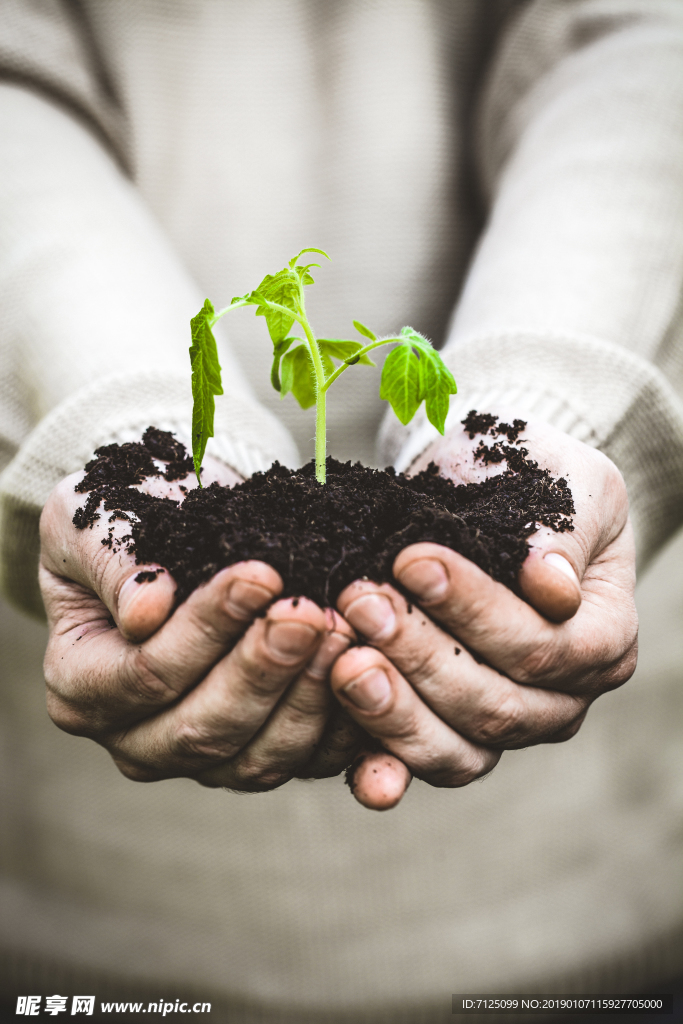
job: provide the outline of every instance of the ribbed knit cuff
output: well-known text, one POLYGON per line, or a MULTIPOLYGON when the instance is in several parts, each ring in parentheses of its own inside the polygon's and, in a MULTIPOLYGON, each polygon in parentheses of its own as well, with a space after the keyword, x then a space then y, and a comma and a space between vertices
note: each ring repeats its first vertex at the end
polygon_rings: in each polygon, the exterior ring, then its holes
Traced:
MULTIPOLYGON (((53 487, 65 476, 82 468, 99 445, 138 440, 148 425, 171 431, 184 443, 190 446, 192 400, 187 378, 173 375, 145 374, 133 376, 113 375, 75 393, 51 412, 35 428, 0 477, 0 587, 14 604, 39 617, 44 615, 37 579, 39 546, 38 525, 42 508, 53 487)), ((290 465, 299 462, 295 444, 281 423, 252 399, 228 393, 216 402, 215 437, 208 442, 207 451, 246 477, 266 468, 275 460, 290 465)))
MULTIPOLYGON (((447 346, 442 355, 458 382, 459 394, 452 399, 446 430, 456 427, 471 408, 495 413, 499 407, 544 420, 579 440, 602 450, 618 467, 626 480, 641 569, 683 521, 683 403, 663 375, 652 365, 615 344, 594 338, 545 334, 517 333, 471 340, 447 346)), ((380 433, 380 457, 403 471, 439 436, 422 411, 407 428, 402 428, 387 414, 380 433)))

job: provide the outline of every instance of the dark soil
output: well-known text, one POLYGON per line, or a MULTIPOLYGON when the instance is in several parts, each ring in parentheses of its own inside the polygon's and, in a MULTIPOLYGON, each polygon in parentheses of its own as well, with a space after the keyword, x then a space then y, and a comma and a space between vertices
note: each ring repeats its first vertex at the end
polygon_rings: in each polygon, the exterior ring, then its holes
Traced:
MULTIPOLYGON (((130 534, 115 541, 111 524, 103 544, 127 546, 139 564, 162 564, 176 580, 178 602, 221 569, 244 559, 260 559, 272 565, 284 579, 283 596, 305 595, 321 605, 333 604, 341 591, 354 580, 364 576, 379 582, 392 581, 392 562, 403 547, 419 541, 432 541, 453 548, 518 593, 517 573, 529 550, 528 539, 542 523, 557 531, 572 530, 573 500, 565 479, 555 480, 532 460, 518 438, 526 423, 499 424, 496 416, 471 412, 463 422, 471 437, 483 435, 475 455, 487 464, 507 460, 507 470, 482 482, 457 486, 440 476, 436 465, 413 477, 328 459, 326 486, 316 483, 313 462, 294 472, 277 464, 232 489, 215 484, 190 490, 182 503, 145 494, 134 486, 150 475, 178 481, 192 471, 192 461, 185 449, 171 434, 149 427, 141 442, 100 447, 76 490, 90 495, 73 518, 78 529, 90 527, 101 517, 101 505, 115 519, 130 521, 130 534)), ((156 572, 142 571, 137 577, 140 582, 155 579, 156 572)))

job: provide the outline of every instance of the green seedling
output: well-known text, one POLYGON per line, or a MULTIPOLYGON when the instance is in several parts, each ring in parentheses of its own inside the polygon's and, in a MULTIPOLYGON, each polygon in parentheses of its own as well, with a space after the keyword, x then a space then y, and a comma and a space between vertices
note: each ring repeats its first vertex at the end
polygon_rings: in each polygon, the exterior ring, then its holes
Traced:
POLYGON ((256 316, 264 316, 273 345, 271 384, 284 397, 290 391, 302 408, 316 407, 315 458, 317 480, 324 485, 326 477, 326 398, 329 387, 352 365, 375 366, 368 354, 379 346, 396 345, 385 359, 381 377, 380 398, 387 401, 402 424, 408 424, 424 399, 428 420, 443 434, 451 395, 457 392, 455 380, 428 339, 410 327, 403 327, 397 336, 379 338, 359 321, 353 321, 354 328, 365 341, 317 338, 306 315, 304 287, 314 283, 310 268, 321 266, 316 263, 298 265, 305 253, 318 253, 329 259, 326 253, 316 248, 305 248, 275 275, 267 275, 255 290, 232 299, 230 305, 216 312, 209 299, 191 322, 192 343, 190 354, 192 367, 193 413, 192 433, 194 465, 198 480, 207 441, 214 433, 215 396, 223 393, 216 343, 212 330, 217 321, 229 311, 248 305, 256 306, 256 316), (289 334, 295 322, 301 328, 304 338, 289 334))

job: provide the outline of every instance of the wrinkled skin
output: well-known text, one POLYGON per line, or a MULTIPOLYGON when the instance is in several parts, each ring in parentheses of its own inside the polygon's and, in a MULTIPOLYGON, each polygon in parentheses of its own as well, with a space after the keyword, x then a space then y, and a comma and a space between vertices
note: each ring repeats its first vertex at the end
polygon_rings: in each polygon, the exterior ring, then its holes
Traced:
MULTIPOLYGON (((102 743, 125 776, 142 782, 185 775, 205 785, 244 791, 269 790, 293 777, 312 778, 336 775, 362 752, 364 729, 384 748, 360 757, 354 775, 353 795, 365 806, 381 810, 397 805, 414 775, 436 786, 462 786, 493 770, 504 749, 567 740, 577 732, 593 699, 627 680, 635 668, 637 625, 634 602, 634 554, 624 482, 613 464, 599 453, 544 425, 524 432, 531 455, 550 470, 569 479, 577 507, 573 534, 538 530, 519 579, 528 604, 458 554, 435 544, 413 544, 396 558, 394 575, 415 598, 411 607, 395 588, 362 580, 349 585, 339 598, 337 611, 319 608, 307 599, 278 601, 283 582, 273 568, 253 560, 224 569, 173 612, 174 582, 164 571, 151 584, 134 581, 140 567, 124 551, 112 552, 101 544, 107 522, 77 532, 70 520, 83 498, 72 490, 80 474, 64 479, 49 498, 41 522, 41 583, 51 632, 45 663, 50 716, 62 729, 102 743), (356 630, 364 636, 367 646, 349 648, 356 630)), ((504 469, 475 464, 471 455, 478 442, 458 430, 435 442, 411 468, 417 473, 433 460, 458 483, 504 469)), ((233 485, 239 479, 228 467, 207 460, 205 479, 233 485)), ((141 487, 181 499, 180 486, 153 479, 141 487)))
MULTIPOLYGON (((149 583, 136 583, 135 576, 143 569, 124 550, 113 552, 101 543, 107 528, 106 517, 85 531, 77 531, 70 520, 84 498, 73 490, 82 473, 64 479, 48 499, 41 521, 41 585, 51 633, 45 659, 49 714, 59 727, 74 734, 90 737, 108 749, 121 772, 132 780, 148 781, 181 776, 193 778, 204 785, 244 791, 271 790, 296 775, 309 778, 337 775, 357 754, 360 730, 332 698, 328 680, 330 666, 354 636, 339 614, 307 600, 277 600, 283 583, 274 569, 256 560, 225 568, 173 612, 174 582, 165 571, 149 583)), ((150 492, 182 499, 179 484, 196 485, 191 477, 173 484, 151 478, 142 487, 150 492)), ((203 481, 232 485, 240 479, 225 466, 208 461, 203 481)), ((125 525, 117 524, 116 533, 125 533, 125 525)))
MULTIPOLYGON (((340 596, 337 607, 348 623, 365 637, 369 645, 350 649, 336 660, 332 672, 333 691, 355 720, 416 776, 435 786, 463 786, 493 770, 503 750, 570 739, 579 730, 592 701, 624 683, 636 669, 637 621, 634 601, 635 555, 625 487, 621 475, 604 455, 545 425, 528 424, 524 444, 539 464, 569 481, 576 505, 575 532, 558 533, 543 527, 532 537, 532 548, 519 577, 528 604, 465 558, 439 545, 424 542, 404 549, 394 563, 394 576, 415 598, 412 608, 395 588, 366 581, 353 582, 340 596)), ((435 442, 410 469, 418 473, 432 461, 459 484, 504 469, 473 463, 472 453, 479 441, 458 430, 435 442)), ((372 755, 355 771, 356 791, 365 806, 381 808, 397 804, 410 778, 386 757, 372 755)))

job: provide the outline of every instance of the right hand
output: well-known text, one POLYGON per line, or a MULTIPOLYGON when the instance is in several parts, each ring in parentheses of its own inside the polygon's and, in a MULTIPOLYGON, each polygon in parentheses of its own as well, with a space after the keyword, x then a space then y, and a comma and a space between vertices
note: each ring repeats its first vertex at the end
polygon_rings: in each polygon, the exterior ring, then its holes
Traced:
MULTIPOLYGON (((48 711, 55 724, 69 733, 90 737, 107 749, 124 776, 139 782, 187 776, 207 786, 254 792, 273 789, 294 776, 321 777, 339 774, 358 752, 360 731, 333 700, 327 680, 330 665, 349 645, 354 633, 338 613, 303 598, 275 601, 283 585, 275 569, 257 560, 226 567, 174 610, 175 583, 165 570, 152 582, 135 582, 138 572, 159 567, 138 565, 123 547, 117 552, 102 544, 108 525, 106 512, 91 528, 76 530, 71 519, 86 497, 73 491, 82 473, 65 478, 50 495, 41 518, 40 581, 50 632, 44 667, 48 688, 48 711)), ((180 497, 179 484, 193 485, 192 478, 170 486, 155 478, 140 485, 147 491, 180 497)), ((240 478, 217 462, 207 477, 232 486, 240 478)), ((115 532, 125 532, 125 524, 117 523, 115 532)))
MULTIPOLYGON (((530 423, 523 432, 524 444, 534 458, 557 478, 567 475, 576 508, 573 531, 555 532, 547 527, 536 530, 518 579, 525 601, 456 551, 427 541, 406 547, 395 559, 393 572, 404 593, 389 585, 359 579, 341 593, 336 607, 367 643, 342 655, 332 669, 332 685, 342 704, 387 751, 361 763, 355 775, 356 795, 367 806, 382 809, 397 803, 412 773, 433 786, 464 786, 492 770, 504 750, 569 740, 577 733, 593 701, 627 681, 636 667, 637 617, 634 600, 635 555, 626 488, 621 474, 605 455, 545 423, 530 423)), ((442 474, 461 484, 500 472, 504 465, 482 466, 473 456, 480 440, 457 428, 436 441, 410 469, 416 473, 435 460, 442 474)))

